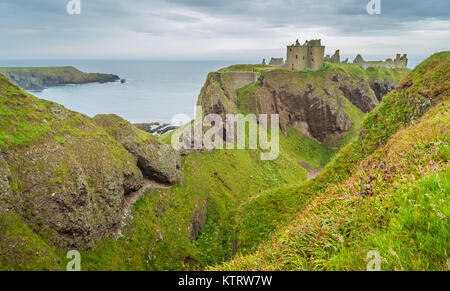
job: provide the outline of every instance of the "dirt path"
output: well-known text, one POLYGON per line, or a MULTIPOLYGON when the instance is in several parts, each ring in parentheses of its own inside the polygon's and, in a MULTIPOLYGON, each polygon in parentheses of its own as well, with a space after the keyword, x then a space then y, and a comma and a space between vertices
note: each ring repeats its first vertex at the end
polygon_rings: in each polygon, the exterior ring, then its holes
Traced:
POLYGON ((304 162, 299 162, 299 165, 304 168, 307 172, 307 180, 313 179, 313 178, 317 177, 317 176, 322 170, 322 168, 312 168, 308 163, 304 162))

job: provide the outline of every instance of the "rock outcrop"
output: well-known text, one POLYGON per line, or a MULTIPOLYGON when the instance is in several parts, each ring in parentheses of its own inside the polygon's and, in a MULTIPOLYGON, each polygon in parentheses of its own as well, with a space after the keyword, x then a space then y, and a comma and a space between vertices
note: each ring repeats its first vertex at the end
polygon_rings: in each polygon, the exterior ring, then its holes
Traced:
POLYGON ((132 155, 136 157, 137 165, 146 177, 165 183, 183 183, 184 177, 181 168, 181 155, 170 146, 162 143, 154 136, 135 127, 129 122, 114 114, 108 115, 98 115, 94 117, 94 121, 99 125, 106 129, 108 133, 128 150, 132 155))
POLYGON ((177 127, 167 123, 162 124, 158 122, 152 122, 150 123, 140 123, 134 124, 134 126, 141 130, 142 130, 151 134, 161 135, 177 129, 177 127))
POLYGON ((39 234, 49 238, 50 243, 65 248, 74 247, 82 249, 89 248, 102 238, 114 232, 121 220, 125 197, 142 186, 143 176, 136 164, 135 158, 130 154, 102 128, 95 124, 90 117, 70 111, 55 103, 39 99, 21 90, 0 73, 0 150, 2 158, 0 160, 0 186, 1 190, 0 205, 18 214, 29 227, 39 234))

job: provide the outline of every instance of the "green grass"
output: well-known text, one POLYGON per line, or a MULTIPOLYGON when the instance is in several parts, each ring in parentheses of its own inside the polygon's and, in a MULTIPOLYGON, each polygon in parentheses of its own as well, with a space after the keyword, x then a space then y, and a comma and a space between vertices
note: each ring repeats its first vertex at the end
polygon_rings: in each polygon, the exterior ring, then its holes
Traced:
POLYGON ((364 270, 367 265, 366 255, 371 249, 379 252, 382 258, 381 265, 381 270, 441 270, 445 271, 449 269, 448 263, 450 232, 448 228, 448 221, 450 217, 450 208, 448 202, 450 194, 450 167, 439 173, 430 173, 411 186, 405 186, 401 188, 385 203, 378 203, 377 208, 387 209, 383 214, 389 222, 382 228, 372 232, 352 243, 352 247, 343 248, 340 252, 331 258, 329 264, 329 269, 342 270, 348 269, 359 270, 364 270))
POLYGON ((47 244, 25 224, 19 216, 13 212, 9 212, 0 216, 0 232, 2 236, 0 240, 0 271, 11 270, 20 270, 24 271, 31 270, 62 270, 61 260, 47 244))
MULTIPOLYGON (((319 144, 295 130, 289 130, 287 136, 280 136, 281 156, 277 161, 260 161, 259 150, 218 150, 208 153, 192 153, 184 157, 186 183, 166 189, 150 191, 134 205, 133 217, 127 224, 120 239, 105 238, 92 249, 82 252, 82 270, 161 270, 202 269, 225 262, 219 269, 267 269, 282 270, 365 269, 365 251, 375 249, 387 260, 381 264, 383 269, 445 269, 448 251, 448 204, 435 199, 447 200, 449 143, 448 134, 441 125, 448 127, 448 101, 443 107, 438 105, 448 94, 448 52, 432 57, 413 72, 400 85, 401 90, 392 93, 359 125, 363 113, 348 105, 347 112, 356 125, 348 135, 338 137, 329 144, 319 144), (207 220, 197 241, 191 241, 189 237, 193 214, 204 201, 208 201, 207 220), (356 187, 351 181, 375 173, 374 191, 378 195, 368 198, 355 195, 356 187), (313 180, 305 182, 306 174, 298 162, 307 162, 312 168, 327 165, 323 173, 313 180), (390 178, 371 168, 383 159, 396 175, 390 178), (242 253, 232 260, 236 247, 237 237, 241 240, 242 253), (427 169, 431 159, 435 165, 433 169, 427 169), (420 117, 432 107, 425 119, 420 117), (333 156, 351 138, 350 143, 333 156), (408 251, 416 254, 406 258, 408 251)), ((108 136, 104 131, 90 125, 87 118, 72 112, 68 120, 55 120, 51 110, 53 104, 28 95, 15 86, 0 86, 0 119, 0 148, 4 151, 21 151, 51 138, 53 142, 64 146, 72 153, 77 150, 73 136, 89 144, 99 143, 108 136), (27 96, 27 101, 22 100, 19 96, 27 96)), ((38 225, 28 227, 17 214, 10 212, 0 218, 0 269, 64 269, 64 250, 49 245, 50 235, 38 225), (34 255, 33 250, 38 250, 39 256, 34 255)), ((65 183, 64 176, 70 168, 68 163, 55 173, 52 185, 65 183)), ((126 161, 126 152, 119 146, 111 146, 106 150, 114 152, 113 159, 126 161)), ((361 74, 357 66, 335 65, 336 70, 348 70, 348 74, 361 74)), ((254 89, 250 86, 238 92, 238 102, 245 105, 245 97, 254 89)), ((20 192, 26 182, 14 178, 10 184, 14 192, 20 192)), ((159 138, 169 144, 171 133, 159 138)), ((311 79, 316 77, 316 72, 305 72, 311 79)), ((299 78, 302 73, 294 72, 292 78, 299 78)), ((92 151, 91 159, 99 152, 92 151)))
MULTIPOLYGON (((301 195, 314 197, 306 207, 301 207, 291 215, 289 225, 272 232, 270 241, 262 244, 251 254, 241 254, 233 260, 215 268, 225 270, 365 270, 367 250, 378 250, 384 258, 384 269, 409 270, 445 270, 448 266, 448 204, 446 200, 448 193, 448 170, 450 137, 447 129, 450 121, 448 95, 450 85, 448 80, 450 52, 435 54, 420 65, 399 85, 397 90, 386 96, 381 104, 365 118, 359 138, 344 147, 340 152, 317 178, 297 186, 271 190, 266 205, 277 201, 292 200, 301 195), (434 240, 433 233, 438 237, 434 240)), ((272 220, 285 216, 284 208, 279 207, 272 220)))
POLYGON ((105 238, 94 250, 83 253, 85 269, 102 269, 175 270, 183 268, 194 268, 219 262, 231 257, 233 250, 235 216, 238 205, 247 199, 251 193, 257 193, 269 188, 299 181, 298 177, 305 176, 303 169, 286 159, 283 163, 259 160, 259 151, 231 150, 217 150, 210 153, 192 153, 185 158, 184 164, 186 180, 185 184, 171 187, 170 190, 153 191, 149 193, 135 205, 133 213, 134 218, 124 231, 125 237, 117 241, 105 238), (196 203, 206 199, 208 203, 208 220, 197 241, 193 242, 189 241, 189 228, 196 203), (184 267, 183 262, 188 256, 192 262, 184 267), (161 234, 163 239, 159 240, 161 234))

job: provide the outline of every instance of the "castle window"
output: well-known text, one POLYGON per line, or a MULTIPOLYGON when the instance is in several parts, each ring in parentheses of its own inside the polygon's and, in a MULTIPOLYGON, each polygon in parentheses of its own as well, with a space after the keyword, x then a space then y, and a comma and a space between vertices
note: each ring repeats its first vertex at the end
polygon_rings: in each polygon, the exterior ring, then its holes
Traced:
POLYGON ((298 59, 298 55, 296 55, 296 59, 298 59))
POLYGON ((303 56, 303 60, 305 60, 305 56, 303 56))
POLYGON ((314 59, 312 57, 312 62, 314 62, 314 59))

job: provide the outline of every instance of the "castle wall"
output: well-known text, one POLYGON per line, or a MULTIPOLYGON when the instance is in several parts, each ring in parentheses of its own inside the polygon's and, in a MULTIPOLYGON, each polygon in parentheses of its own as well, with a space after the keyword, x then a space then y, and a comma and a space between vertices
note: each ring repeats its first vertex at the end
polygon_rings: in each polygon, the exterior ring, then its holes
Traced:
POLYGON ((283 65, 284 61, 283 58, 271 58, 270 63, 269 61, 269 65, 273 65, 278 66, 283 65))
POLYGON ((353 63, 360 65, 363 69, 366 69, 370 67, 381 68, 391 69, 396 68, 407 68, 408 59, 406 54, 405 53, 402 57, 399 53, 394 60, 390 59, 386 59, 385 61, 366 61, 360 56, 362 55, 357 55, 353 63))
POLYGON ((226 72, 222 74, 226 74, 230 80, 235 90, 242 88, 250 84, 255 83, 256 83, 260 76, 260 73, 254 72, 226 72))
POLYGON ((286 62, 287 68, 294 70, 305 70, 308 66, 308 48, 304 46, 288 46, 287 51, 287 58, 286 62))
POLYGON ((324 59, 325 47, 323 46, 312 46, 314 47, 309 47, 308 67, 312 70, 318 70, 322 68, 324 63, 324 59))

